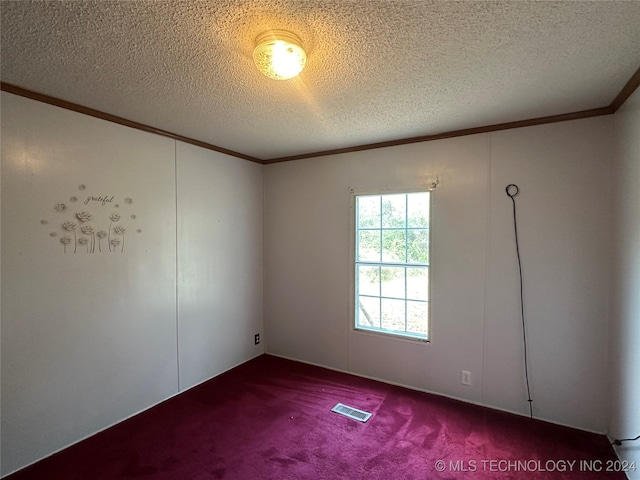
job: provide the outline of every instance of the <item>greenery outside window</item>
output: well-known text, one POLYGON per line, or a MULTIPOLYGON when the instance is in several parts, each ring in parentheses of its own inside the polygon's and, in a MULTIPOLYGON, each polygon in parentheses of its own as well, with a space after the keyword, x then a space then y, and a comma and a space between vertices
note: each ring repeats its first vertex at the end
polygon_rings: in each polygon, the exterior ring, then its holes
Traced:
POLYGON ((372 331, 424 340, 429 339, 429 292, 430 192, 409 193, 355 196, 355 329, 372 331))

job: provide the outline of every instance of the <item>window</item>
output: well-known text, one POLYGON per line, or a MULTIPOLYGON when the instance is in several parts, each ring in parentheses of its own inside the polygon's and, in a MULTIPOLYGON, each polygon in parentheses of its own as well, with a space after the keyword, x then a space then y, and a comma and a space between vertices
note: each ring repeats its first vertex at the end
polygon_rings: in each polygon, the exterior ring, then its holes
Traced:
POLYGON ((428 340, 429 324, 429 253, 430 221, 430 192, 375 195, 355 195, 355 329, 379 332, 424 340, 428 340))

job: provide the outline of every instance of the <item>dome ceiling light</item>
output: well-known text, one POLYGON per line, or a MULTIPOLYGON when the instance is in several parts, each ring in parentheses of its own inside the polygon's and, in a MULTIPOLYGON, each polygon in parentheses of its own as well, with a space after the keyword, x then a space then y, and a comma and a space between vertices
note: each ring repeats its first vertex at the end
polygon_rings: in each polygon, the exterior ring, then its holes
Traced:
POLYGON ((305 65, 306 61, 306 55, 299 37, 293 33, 283 30, 270 30, 262 33, 255 38, 255 48, 253 52, 254 62, 261 73, 270 78, 277 80, 286 80, 295 77, 301 72, 305 65))

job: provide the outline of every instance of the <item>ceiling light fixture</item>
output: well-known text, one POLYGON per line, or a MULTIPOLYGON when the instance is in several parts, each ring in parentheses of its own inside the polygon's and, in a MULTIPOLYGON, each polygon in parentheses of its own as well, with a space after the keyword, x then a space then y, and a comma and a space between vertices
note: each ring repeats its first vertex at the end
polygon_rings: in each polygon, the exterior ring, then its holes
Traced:
POLYGON ((286 80, 294 77, 300 73, 304 67, 306 62, 306 55, 299 37, 291 32, 280 30, 269 30, 257 36, 255 42, 255 48, 253 52, 254 62, 261 73, 270 78, 278 80, 286 80))

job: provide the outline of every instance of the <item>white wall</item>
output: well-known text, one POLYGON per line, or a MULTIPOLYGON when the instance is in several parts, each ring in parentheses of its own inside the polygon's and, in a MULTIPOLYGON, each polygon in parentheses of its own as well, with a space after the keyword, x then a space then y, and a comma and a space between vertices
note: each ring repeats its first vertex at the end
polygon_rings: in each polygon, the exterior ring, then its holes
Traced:
POLYGON ((7 474, 161 401, 264 351, 253 345, 253 334, 262 329, 262 166, 16 96, 2 92, 2 272, 1 400, 2 474, 7 474), (120 213, 119 225, 126 226, 124 250, 109 252, 105 241, 97 245, 104 251, 87 254, 87 246, 70 244, 64 254, 61 225, 82 209, 94 215, 90 224, 109 230, 108 214, 120 213), (114 196, 114 202, 81 204, 87 196, 114 196), (63 201, 68 208, 58 213, 53 207, 63 201))
POLYGON ((522 334, 519 313, 517 262, 513 247, 512 204, 503 190, 508 183, 517 183, 521 194, 516 198, 520 245, 523 266, 530 375, 534 414, 544 419, 600 432, 606 432, 606 417, 607 335, 610 237, 610 185, 612 117, 591 119, 492 133, 492 186, 485 342, 485 403, 509 410, 523 411, 513 407, 526 404, 521 356, 522 334))
POLYGON ((263 166, 187 144, 177 143, 178 171, 178 279, 179 357, 181 390, 200 383, 215 374, 233 367, 263 352, 263 345, 254 346, 254 334, 263 332, 262 295, 263 166))
MULTIPOLYGON (((610 361, 610 386, 609 435, 613 438, 633 438, 640 434, 640 243, 640 89, 627 101, 615 116, 615 162, 613 188, 614 240, 613 247, 611 294, 611 315, 609 353, 610 361)), ((620 458, 640 465, 640 440, 615 447, 620 458)), ((640 470, 627 472, 630 479, 640 479, 640 470)))
POLYGON ((503 190, 508 183, 517 183, 522 190, 518 200, 525 285, 534 416, 599 432, 605 431, 606 400, 602 385, 606 382, 608 275, 609 166, 611 154, 611 117, 591 119, 268 165, 265 174, 265 310, 268 352, 521 413, 528 413, 524 380, 516 262, 512 228, 511 203, 503 190), (428 345, 351 331, 350 190, 377 190, 411 188, 428 183, 437 176, 441 181, 434 194, 432 245, 432 340, 428 345), (461 386, 461 369, 472 371, 472 387, 461 386))

